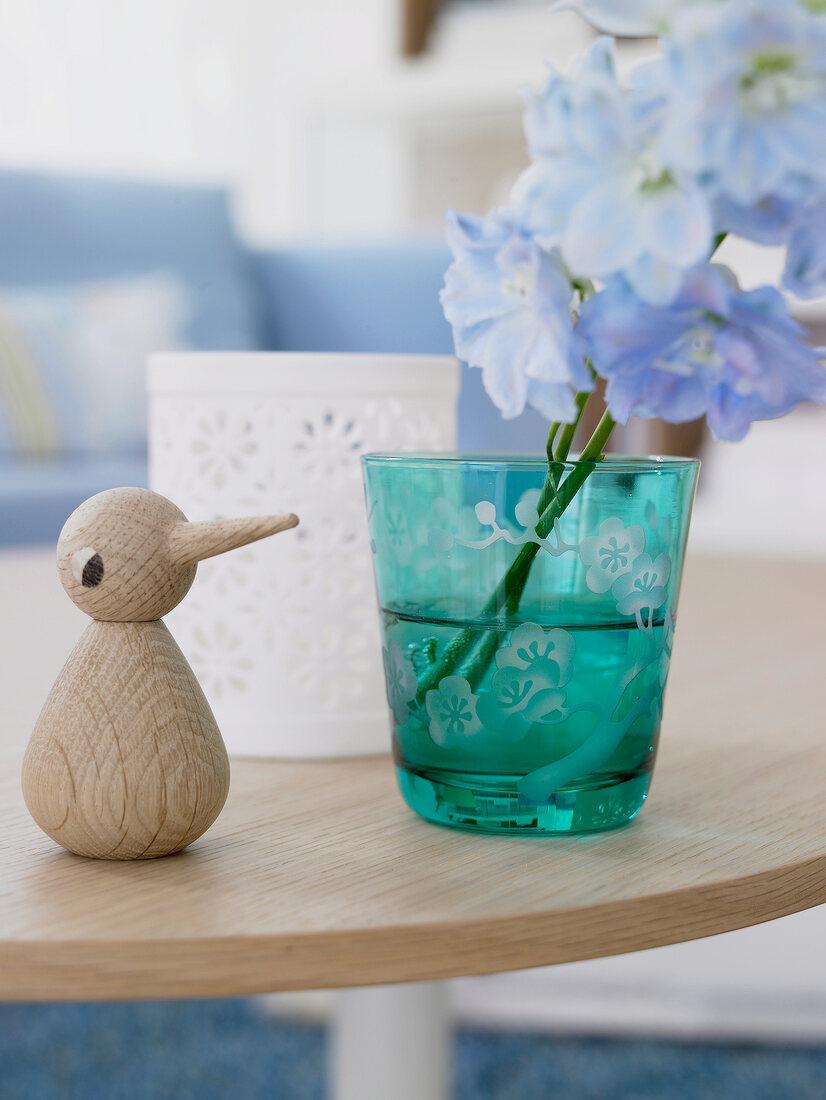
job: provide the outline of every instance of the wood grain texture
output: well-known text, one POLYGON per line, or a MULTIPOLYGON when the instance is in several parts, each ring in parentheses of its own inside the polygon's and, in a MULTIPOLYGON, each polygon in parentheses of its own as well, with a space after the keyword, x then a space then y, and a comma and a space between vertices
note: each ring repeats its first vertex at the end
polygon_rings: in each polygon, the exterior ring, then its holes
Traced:
POLYGON ((169 552, 172 561, 176 566, 186 568, 192 564, 249 544, 274 534, 294 528, 298 523, 298 517, 291 513, 282 515, 215 520, 198 523, 179 523, 174 525, 169 535, 169 552))
POLYGON ((73 512, 64 525, 57 544, 58 575, 68 596, 85 613, 98 620, 137 622, 156 620, 169 613, 186 595, 196 576, 196 563, 180 567, 173 564, 170 552, 170 536, 176 525, 186 525, 186 516, 174 504, 158 494, 138 488, 124 487, 102 492, 88 499, 73 512), (100 562, 100 578, 91 585, 83 567, 93 556, 100 562))
POLYGON ((93 618, 105 621, 154 621, 169 613, 184 597, 195 579, 197 562, 298 525, 298 518, 293 514, 187 523, 186 516, 170 501, 153 491, 123 486, 94 495, 78 507, 66 521, 56 546, 58 574, 67 594, 78 607, 93 618))
POLYGON ((145 859, 176 852, 197 838, 214 822, 225 802, 229 786, 229 760, 213 713, 188 663, 163 622, 129 623, 92 621, 64 667, 40 715, 27 750, 22 770, 24 799, 33 818, 50 837, 72 853, 104 859, 145 859))
POLYGON ((234 761, 232 789, 224 812, 206 836, 180 854, 163 861, 119 863, 80 860, 52 847, 27 817, 16 789, 15 760, 5 764, 0 817, 5 842, 0 850, 0 997, 7 999, 71 999, 209 996, 449 977, 584 959, 705 936, 777 917, 826 901, 826 802, 821 789, 826 762, 823 601, 826 596, 826 565, 688 560, 659 760, 650 802, 631 826, 605 834, 540 839, 484 837, 436 828, 414 817, 397 794, 389 758, 303 763, 234 761))
POLYGON ((23 762, 22 789, 29 812, 46 834, 74 854, 112 860, 146 859, 175 853, 197 838, 212 824, 224 805, 229 783, 229 761, 214 716, 191 668, 160 618, 181 601, 194 579, 197 562, 297 525, 294 514, 191 523, 171 501, 149 490, 127 487, 98 493, 75 510, 64 525, 57 546, 58 575, 69 598, 94 620, 77 644, 45 702, 23 762))

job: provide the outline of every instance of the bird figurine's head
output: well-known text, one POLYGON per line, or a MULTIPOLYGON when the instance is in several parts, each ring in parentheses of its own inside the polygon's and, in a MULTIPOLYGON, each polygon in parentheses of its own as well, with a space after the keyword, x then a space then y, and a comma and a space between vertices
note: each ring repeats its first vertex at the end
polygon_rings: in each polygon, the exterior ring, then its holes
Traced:
POLYGON ((191 523, 169 499, 149 490, 130 487, 107 490, 88 499, 71 514, 60 533, 57 549, 57 568, 62 585, 75 604, 94 619, 115 622, 156 620, 167 614, 183 599, 193 582, 198 561, 296 526, 299 519, 293 514, 191 523))

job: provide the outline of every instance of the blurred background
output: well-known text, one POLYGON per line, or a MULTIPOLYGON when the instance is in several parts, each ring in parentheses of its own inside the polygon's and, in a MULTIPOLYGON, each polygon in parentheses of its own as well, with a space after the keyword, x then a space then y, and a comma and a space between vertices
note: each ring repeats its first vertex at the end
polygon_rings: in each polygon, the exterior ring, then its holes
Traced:
MULTIPOLYGON (((547 59, 563 66, 594 34, 576 15, 551 15, 539 0, 0 0, 0 547, 47 545, 80 499, 113 483, 146 483, 142 375, 145 353, 159 347, 445 352, 452 346, 436 297, 448 256, 440 235, 445 207, 480 212, 503 200, 525 162, 519 88, 540 83, 547 59)), ((459 1036, 456 1095, 466 1100, 526 1100, 564 1090, 569 1097, 826 1097, 826 977, 820 964, 825 917, 817 910, 746 931, 638 955, 450 984, 459 1036)), ((333 995, 317 994, 198 1005, 0 1007, 0 1097, 213 1097, 318 1097, 323 1094, 321 1052, 333 995)), ((697 424, 670 435, 632 422, 621 441, 622 450, 701 451, 704 467, 691 546, 695 551, 826 558, 826 516, 818 471, 826 465, 824 411, 802 408, 784 420, 760 424, 736 448, 711 443, 697 424)), ((460 444, 485 449, 544 449, 543 424, 533 413, 505 426, 466 371, 461 406, 460 444)), ((733 243, 727 257, 748 287, 775 279, 781 265, 772 250, 733 243)), ((797 308, 816 342, 826 344, 826 302, 797 308)), ((627 63, 651 49, 649 42, 625 41, 620 56, 627 63)))
MULTIPOLYGON (((118 0, 4 0, 0 6, 0 291, 0 338, 37 363, 0 369, 0 457, 41 460, 41 467, 6 463, 5 522, 24 542, 53 536, 66 495, 51 516, 26 508, 22 497, 53 500, 58 488, 94 491, 130 470, 123 460, 141 453, 142 362, 150 347, 277 348, 285 350, 448 351, 452 343, 435 298, 449 257, 440 237, 445 208, 480 212, 503 199, 526 160, 521 126, 522 88, 540 84, 547 59, 563 66, 595 33, 575 14, 548 15, 544 0, 310 0, 118 0), (100 424, 113 376, 106 364, 114 355, 125 361, 119 377, 129 377, 135 422, 100 424), (73 482, 63 465, 44 472, 43 460, 59 457, 76 462, 73 482), (77 360, 82 345, 86 362, 67 373, 54 360, 77 360), (31 328, 50 332, 33 352, 31 328), (110 459, 107 469, 89 464, 92 457, 110 459)), ((710 445, 699 424, 671 429, 633 422, 617 439, 618 450, 681 453, 703 449, 705 464, 693 533, 695 547, 812 555, 826 554, 826 526, 812 474, 826 447, 820 412, 804 408, 780 422, 757 425, 738 447, 710 445), (778 450, 794 456, 796 493, 789 491, 778 450), (763 525, 760 501, 772 495, 775 523, 763 525)), ((465 374, 459 445, 472 449, 543 448, 544 424, 534 412, 505 425, 483 394, 478 376, 465 374)), ((747 287, 773 280, 781 268, 774 250, 732 241, 722 247, 747 287)), ((795 308, 817 342, 826 344, 826 305, 815 301, 795 308)), ((625 40, 619 48, 623 64, 651 51, 652 43, 625 40)))

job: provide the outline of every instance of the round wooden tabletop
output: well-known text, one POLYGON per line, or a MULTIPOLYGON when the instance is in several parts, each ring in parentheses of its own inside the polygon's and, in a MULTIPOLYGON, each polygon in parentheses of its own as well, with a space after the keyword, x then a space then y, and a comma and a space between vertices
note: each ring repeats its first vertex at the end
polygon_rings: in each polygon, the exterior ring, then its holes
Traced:
POLYGON ((114 863, 78 859, 55 847, 27 817, 18 788, 22 740, 5 756, 0 819, 0 999, 99 999, 208 996, 444 978, 569 961, 630 951, 718 933, 790 913, 826 901, 826 741, 823 718, 826 713, 826 635, 822 622, 826 582, 825 565, 746 563, 694 559, 687 567, 658 768, 650 800, 634 824, 614 832, 567 838, 495 838, 440 829, 415 818, 398 795, 389 757, 296 763, 234 761, 230 798, 220 819, 202 839, 180 855, 150 862, 114 863))

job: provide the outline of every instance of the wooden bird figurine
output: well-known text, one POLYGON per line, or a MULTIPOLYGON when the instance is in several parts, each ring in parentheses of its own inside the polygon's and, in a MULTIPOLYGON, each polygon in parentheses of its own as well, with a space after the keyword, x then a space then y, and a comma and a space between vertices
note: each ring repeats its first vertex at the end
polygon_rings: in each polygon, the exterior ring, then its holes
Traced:
POLYGON ((140 488, 117 488, 92 496, 67 519, 57 545, 57 571, 68 596, 92 619, 61 672, 41 712, 24 758, 22 779, 25 802, 34 820, 53 840, 75 854, 105 859, 139 859, 166 855, 187 847, 213 823, 225 803, 229 784, 229 762, 221 735, 200 684, 161 618, 181 601, 193 583, 199 561, 295 526, 299 521, 294 514, 190 524, 176 506, 159 494, 140 488))

